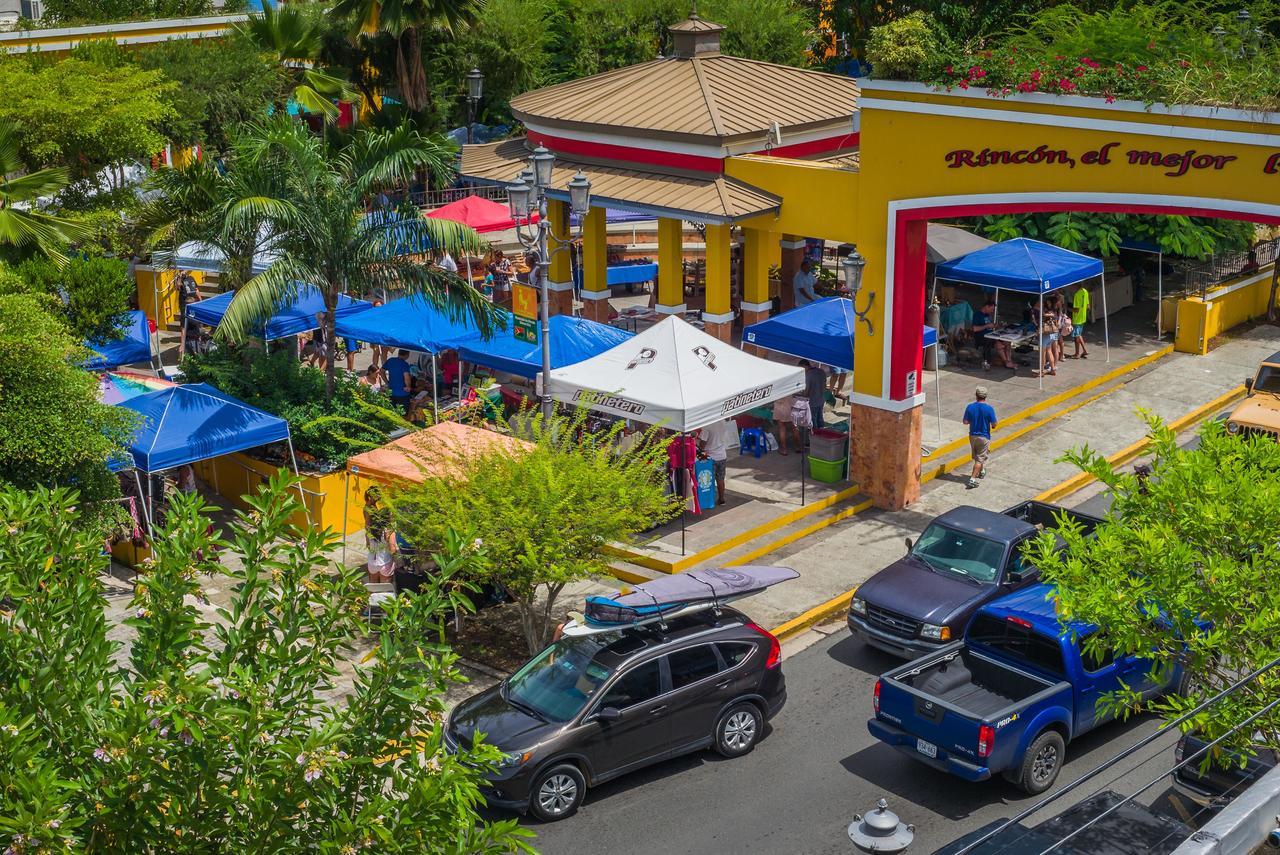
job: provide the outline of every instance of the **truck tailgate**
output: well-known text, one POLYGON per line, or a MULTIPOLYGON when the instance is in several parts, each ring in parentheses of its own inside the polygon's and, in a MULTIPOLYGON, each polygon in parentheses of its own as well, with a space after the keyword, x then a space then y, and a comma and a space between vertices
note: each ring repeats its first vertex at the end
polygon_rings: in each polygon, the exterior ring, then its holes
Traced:
MULTIPOLYGON (((945 703, 930 699, 889 677, 883 677, 880 684, 879 718, 896 725, 910 738, 892 740, 901 750, 918 752, 920 759, 939 761, 934 764, 963 775, 963 771, 952 767, 952 760, 971 766, 985 766, 985 761, 978 757, 977 749, 981 720, 965 714, 945 703)), ((883 739, 883 734, 875 734, 883 739)))

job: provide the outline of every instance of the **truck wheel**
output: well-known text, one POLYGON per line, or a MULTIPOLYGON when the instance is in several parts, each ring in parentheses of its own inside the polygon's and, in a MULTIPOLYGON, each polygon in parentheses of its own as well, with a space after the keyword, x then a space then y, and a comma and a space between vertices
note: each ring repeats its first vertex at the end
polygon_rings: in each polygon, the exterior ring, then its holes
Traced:
POLYGON ((1049 789, 1055 782, 1065 758, 1065 741, 1057 731, 1048 730, 1041 733, 1031 744, 1025 753, 1017 783, 1020 788, 1031 795, 1038 795, 1049 789))

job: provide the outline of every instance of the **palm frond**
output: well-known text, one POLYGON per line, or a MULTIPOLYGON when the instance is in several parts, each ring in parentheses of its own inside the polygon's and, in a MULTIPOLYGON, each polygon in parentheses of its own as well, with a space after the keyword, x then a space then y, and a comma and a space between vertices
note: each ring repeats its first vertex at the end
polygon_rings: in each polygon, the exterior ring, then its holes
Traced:
POLYGON ((301 283, 315 280, 317 271, 302 261, 287 254, 277 260, 266 270, 245 282, 236 293, 228 307, 216 332, 216 337, 228 341, 239 342, 258 334, 262 324, 272 316, 280 306, 296 298, 301 283))
POLYGON ((17 177, 0 177, 0 198, 7 204, 18 202, 30 202, 44 196, 51 196, 61 191, 69 183, 69 172, 63 167, 51 167, 30 172, 17 177))

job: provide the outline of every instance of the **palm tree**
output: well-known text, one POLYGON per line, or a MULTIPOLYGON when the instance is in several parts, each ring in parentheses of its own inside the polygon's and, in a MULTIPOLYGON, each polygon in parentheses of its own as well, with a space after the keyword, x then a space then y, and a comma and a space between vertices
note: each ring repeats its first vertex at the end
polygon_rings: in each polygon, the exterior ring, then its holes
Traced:
POLYGON ((306 111, 323 115, 326 121, 334 120, 340 112, 333 102, 335 98, 352 99, 356 94, 345 79, 332 71, 317 66, 321 51, 323 31, 319 21, 293 5, 277 8, 264 2, 261 14, 250 15, 240 29, 261 51, 269 54, 289 72, 291 79, 291 96, 306 111))
MULTIPOLYGON (((225 206, 223 230, 247 228, 265 218, 274 234, 272 249, 277 255, 269 268, 249 279, 235 294, 217 333, 229 340, 244 340, 280 305, 295 298, 302 283, 314 285, 324 296, 323 328, 329 341, 334 341, 335 312, 340 294, 363 296, 383 291, 416 294, 456 315, 467 314, 487 333, 497 318, 492 306, 470 285, 455 275, 401 253, 406 243, 459 253, 479 253, 485 244, 475 231, 458 223, 422 217, 416 210, 393 219, 384 212, 366 213, 366 200, 378 189, 403 180, 424 168, 438 179, 452 175, 455 147, 441 136, 424 136, 406 126, 393 131, 358 130, 346 147, 336 152, 298 123, 279 117, 245 129, 244 153, 278 171, 280 190, 275 197, 247 195, 225 206)), ((326 397, 332 398, 336 355, 330 347, 326 362, 326 397)))
POLYGON ((260 158, 244 137, 232 135, 223 161, 195 160, 180 168, 162 167, 148 175, 147 188, 155 192, 139 214, 138 225, 147 236, 158 261, 166 265, 180 245, 189 241, 198 241, 217 250, 222 256, 219 282, 227 290, 237 289, 252 277, 254 261, 273 239, 267 214, 272 202, 284 190, 279 170, 265 158, 260 158), (244 199, 261 199, 256 217, 245 213, 233 218, 226 216, 232 206, 244 199))
POLYGON ((37 204, 41 198, 55 195, 69 184, 69 173, 65 168, 57 167, 26 171, 19 155, 16 127, 8 123, 0 123, 0 242, 24 253, 34 249, 44 253, 59 267, 67 261, 63 250, 73 241, 86 238, 93 233, 90 228, 82 224, 37 210, 37 204))
POLYGON ((421 33, 425 31, 454 35, 477 20, 482 5, 481 0, 338 0, 332 11, 335 15, 354 16, 354 32, 367 34, 381 30, 393 36, 397 43, 397 81, 400 94, 406 106, 415 113, 422 110, 429 104, 430 92, 422 59, 421 33))

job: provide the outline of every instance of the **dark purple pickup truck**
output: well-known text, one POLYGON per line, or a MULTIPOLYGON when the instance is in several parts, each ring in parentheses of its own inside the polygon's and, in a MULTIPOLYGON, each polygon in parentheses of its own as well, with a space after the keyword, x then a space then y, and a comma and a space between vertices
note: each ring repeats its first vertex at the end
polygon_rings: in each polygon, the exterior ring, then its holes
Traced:
POLYGON ((1101 520, 1091 515, 1040 502, 1028 501, 1000 513, 969 506, 960 506, 934 519, 917 540, 907 539, 908 554, 871 577, 857 589, 848 614, 848 626, 853 635, 868 644, 903 658, 914 658, 936 650, 962 636, 971 616, 984 604, 1039 581, 1039 569, 1024 563, 1021 553, 1023 544, 1043 529, 1056 529, 1060 513, 1091 532, 1101 520))

